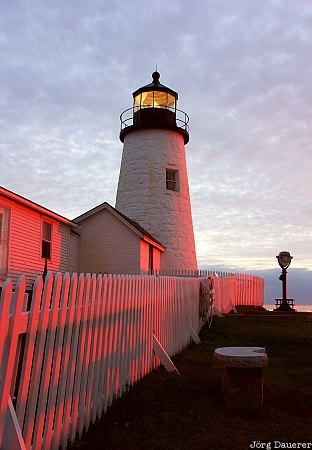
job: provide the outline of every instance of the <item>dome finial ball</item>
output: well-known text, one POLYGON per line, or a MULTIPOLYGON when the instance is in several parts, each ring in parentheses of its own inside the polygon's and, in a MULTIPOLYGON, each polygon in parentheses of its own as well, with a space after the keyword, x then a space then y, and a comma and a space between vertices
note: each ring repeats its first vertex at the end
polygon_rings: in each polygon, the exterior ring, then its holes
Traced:
POLYGON ((153 83, 157 83, 155 84, 159 83, 160 75, 161 74, 157 71, 154 71, 152 75, 153 83))

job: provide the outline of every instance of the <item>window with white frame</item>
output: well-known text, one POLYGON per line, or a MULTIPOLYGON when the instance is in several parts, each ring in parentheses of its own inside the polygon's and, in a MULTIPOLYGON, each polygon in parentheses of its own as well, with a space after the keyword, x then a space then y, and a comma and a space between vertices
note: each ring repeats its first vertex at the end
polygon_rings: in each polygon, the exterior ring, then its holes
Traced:
POLYGON ((8 254, 9 232, 9 223, 10 209, 0 205, 0 274, 6 273, 7 269, 8 254))
POLYGON ((153 249, 153 245, 151 244, 149 244, 149 256, 148 269, 150 273, 153 271, 154 267, 153 249))
POLYGON ((42 240, 41 253, 41 257, 45 259, 51 260, 52 248, 52 224, 49 222, 43 221, 42 224, 42 240))
POLYGON ((166 169, 166 189, 169 190, 178 192, 179 190, 179 175, 178 170, 170 169, 166 169))

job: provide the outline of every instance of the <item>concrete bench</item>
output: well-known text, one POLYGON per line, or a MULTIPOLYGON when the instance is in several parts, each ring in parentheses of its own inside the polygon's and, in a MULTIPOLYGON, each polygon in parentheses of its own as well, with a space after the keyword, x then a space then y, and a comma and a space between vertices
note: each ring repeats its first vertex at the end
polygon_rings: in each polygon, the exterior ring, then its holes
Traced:
POLYGON ((254 412, 259 411, 263 405, 263 368, 268 365, 268 359, 265 348, 261 347, 224 347, 222 348, 217 348, 214 353, 215 360, 224 367, 222 382, 222 391, 224 400, 226 405, 229 409, 233 409, 254 412))

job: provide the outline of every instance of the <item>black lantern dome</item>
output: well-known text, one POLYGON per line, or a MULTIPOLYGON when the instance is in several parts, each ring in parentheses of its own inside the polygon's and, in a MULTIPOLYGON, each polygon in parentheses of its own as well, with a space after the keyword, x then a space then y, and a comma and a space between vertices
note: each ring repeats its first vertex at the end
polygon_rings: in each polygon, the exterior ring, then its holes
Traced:
POLYGON ((159 72, 155 71, 152 75, 152 83, 146 85, 133 92, 133 107, 126 110, 120 116, 121 123, 120 140, 124 143, 124 138, 127 133, 140 129, 153 128, 167 129, 179 131, 183 135, 185 144, 189 141, 188 124, 189 119, 186 113, 177 109, 178 94, 174 91, 159 82, 160 76, 159 72))

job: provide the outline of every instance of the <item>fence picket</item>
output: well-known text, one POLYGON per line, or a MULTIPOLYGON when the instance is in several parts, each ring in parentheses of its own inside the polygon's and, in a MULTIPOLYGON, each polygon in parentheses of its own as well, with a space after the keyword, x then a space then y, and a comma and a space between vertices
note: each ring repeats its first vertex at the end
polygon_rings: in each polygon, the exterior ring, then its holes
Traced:
POLYGON ((129 343, 130 332, 131 322, 131 302, 129 292, 129 286, 130 282, 129 280, 129 276, 125 276, 124 288, 122 294, 122 301, 123 321, 124 319, 122 338, 120 357, 121 371, 121 388, 123 392, 127 388, 130 380, 129 374, 129 370, 131 354, 131 349, 129 343))
MULTIPOLYGON (((3 367, 5 364, 5 345, 6 339, 8 335, 9 325, 9 314, 12 296, 12 279, 7 279, 4 284, 1 294, 0 305, 0 327, 1 331, 0 336, 0 363, 3 367)), ((2 392, 0 387, 0 449, 2 445, 4 429, 5 419, 7 412, 8 396, 4 397, 4 393, 2 392)), ((0 383, 3 387, 4 384, 3 381, 6 374, 0 372, 0 383)))
POLYGON ((57 351, 61 352, 60 359, 59 374, 58 379, 57 402, 54 419, 54 432, 53 429, 53 414, 47 416, 44 435, 43 448, 50 448, 52 435, 52 448, 58 449, 61 440, 61 436, 63 425, 63 417, 65 405, 66 391, 66 384, 70 355, 72 334, 74 318, 74 310, 78 284, 77 275, 73 275, 70 281, 69 274, 65 274, 63 286, 66 286, 66 291, 62 293, 62 306, 60 314, 62 321, 58 326, 63 330, 63 342, 61 334, 59 337, 59 344, 62 345, 62 349, 57 346, 57 351), (69 282, 70 284, 70 292, 69 289, 69 282))
POLYGON ((92 323, 90 327, 91 337, 90 360, 90 366, 88 382, 86 401, 85 429, 88 430, 89 420, 89 415, 93 416, 96 409, 96 403, 97 399, 94 397, 95 387, 95 379, 97 360, 96 358, 98 341, 99 325, 100 300, 100 296, 102 288, 102 278, 99 274, 96 279, 94 276, 93 283, 93 290, 92 302, 94 303, 93 312, 93 316, 92 323))
POLYGON ((16 404, 16 415, 19 423, 23 425, 26 406, 29 383, 30 381, 33 358, 39 318, 41 297, 43 286, 43 281, 41 277, 35 281, 32 298, 32 303, 30 307, 28 327, 27 330, 25 346, 25 362, 23 366, 20 379, 21 381, 19 387, 16 404))
POLYGON ((91 402, 92 406, 91 417, 91 422, 94 424, 97 416, 98 406, 100 402, 100 373, 101 351, 101 347, 103 332, 103 325, 102 321, 103 315, 103 292, 104 286, 103 277, 100 275, 98 275, 97 282, 97 286, 96 301, 97 307, 96 322, 97 320, 96 331, 97 335, 96 344, 94 347, 94 352, 93 356, 94 362, 94 377, 91 402))
POLYGON ((101 358, 99 378, 100 379, 99 394, 99 402, 97 412, 97 418, 100 419, 102 412, 105 412, 107 407, 106 404, 106 394, 105 390, 106 378, 106 368, 107 360, 106 362, 107 352, 107 347, 108 319, 109 312, 108 291, 110 283, 110 278, 105 276, 104 279, 103 293, 102 302, 103 302, 102 309, 102 314, 103 314, 101 322, 102 333, 101 352, 101 358))
POLYGON ((86 340, 88 321, 89 298, 90 292, 91 275, 87 273, 85 281, 83 300, 81 322, 78 356, 77 359, 77 368, 75 380, 74 396, 73 411, 74 420, 77 420, 76 430, 79 437, 81 437, 83 428, 83 424, 82 417, 84 410, 84 394, 85 396, 84 386, 86 383, 86 370, 85 366, 87 349, 86 351, 86 340))
POLYGON ((75 437, 78 417, 77 407, 75 405, 79 402, 77 401, 78 385, 78 378, 79 368, 77 362, 79 358, 79 340, 82 311, 83 298, 85 282, 85 278, 81 273, 78 282, 78 292, 75 301, 74 321, 73 328, 73 335, 71 345, 69 368, 67 376, 67 386, 65 402, 65 409, 63 421, 62 434, 61 438, 62 446, 65 446, 67 437, 69 437, 69 442, 72 443, 75 437))
POLYGON ((111 370, 110 387, 110 395, 111 401, 117 396, 119 381, 119 376, 120 376, 118 364, 118 349, 120 345, 121 335, 121 325, 120 327, 121 310, 120 306, 121 300, 121 285, 123 280, 121 276, 117 276, 115 280, 115 284, 114 305, 113 337, 111 350, 112 354, 111 363, 112 372, 111 370))
POLYGON ((53 274, 49 273, 45 281, 43 295, 41 301, 41 310, 39 316, 38 330, 34 355, 33 360, 33 368, 29 386, 27 404, 24 421, 24 428, 25 432, 23 434, 26 448, 30 448, 35 424, 35 420, 39 391, 39 387, 41 383, 41 375, 43 363, 43 358, 45 346, 47 330, 48 330, 51 296, 53 285, 53 274))
MULTIPOLYGON (((2 428, 5 420, 5 416, 11 391, 11 385, 15 362, 15 356, 18 343, 18 332, 19 322, 22 312, 26 282, 25 277, 21 276, 19 279, 16 291, 13 297, 13 302, 12 319, 10 322, 9 327, 7 326, 8 322, 6 322, 5 328, 10 330, 10 338, 8 344, 6 373, 0 384, 0 408, 1 428, 2 428)), ((4 310, 8 313, 7 306, 9 305, 5 305, 4 310)), ((11 288, 7 285, 8 293, 11 288)), ((0 429, 2 437, 3 429, 0 429)), ((8 302, 8 298, 4 299, 8 302)), ((1 437, 0 441, 2 441, 1 437)))
POLYGON ((96 275, 92 274, 90 281, 90 288, 87 299, 88 303, 88 311, 86 331, 86 336, 84 356, 84 375, 82 380, 81 399, 80 420, 80 424, 79 435, 81 436, 83 430, 87 431, 89 424, 88 416, 89 406, 90 408, 89 399, 89 387, 92 383, 92 380, 90 380, 92 373, 91 367, 92 363, 91 359, 92 343, 93 339, 92 335, 93 329, 93 324, 95 313, 95 304, 96 282, 96 275))
POLYGON ((46 342, 43 369, 43 376, 42 380, 43 386, 42 395, 39 395, 39 400, 34 433, 33 446, 34 449, 41 449, 43 446, 42 437, 43 439, 43 428, 46 427, 47 448, 50 448, 50 443, 52 435, 54 415, 57 404, 58 381, 60 373, 63 336, 64 331, 67 299, 69 284, 68 274, 66 274, 62 284, 62 274, 57 274, 55 280, 53 302, 51 306, 51 310, 56 313, 50 315, 50 321, 47 340, 46 342))

